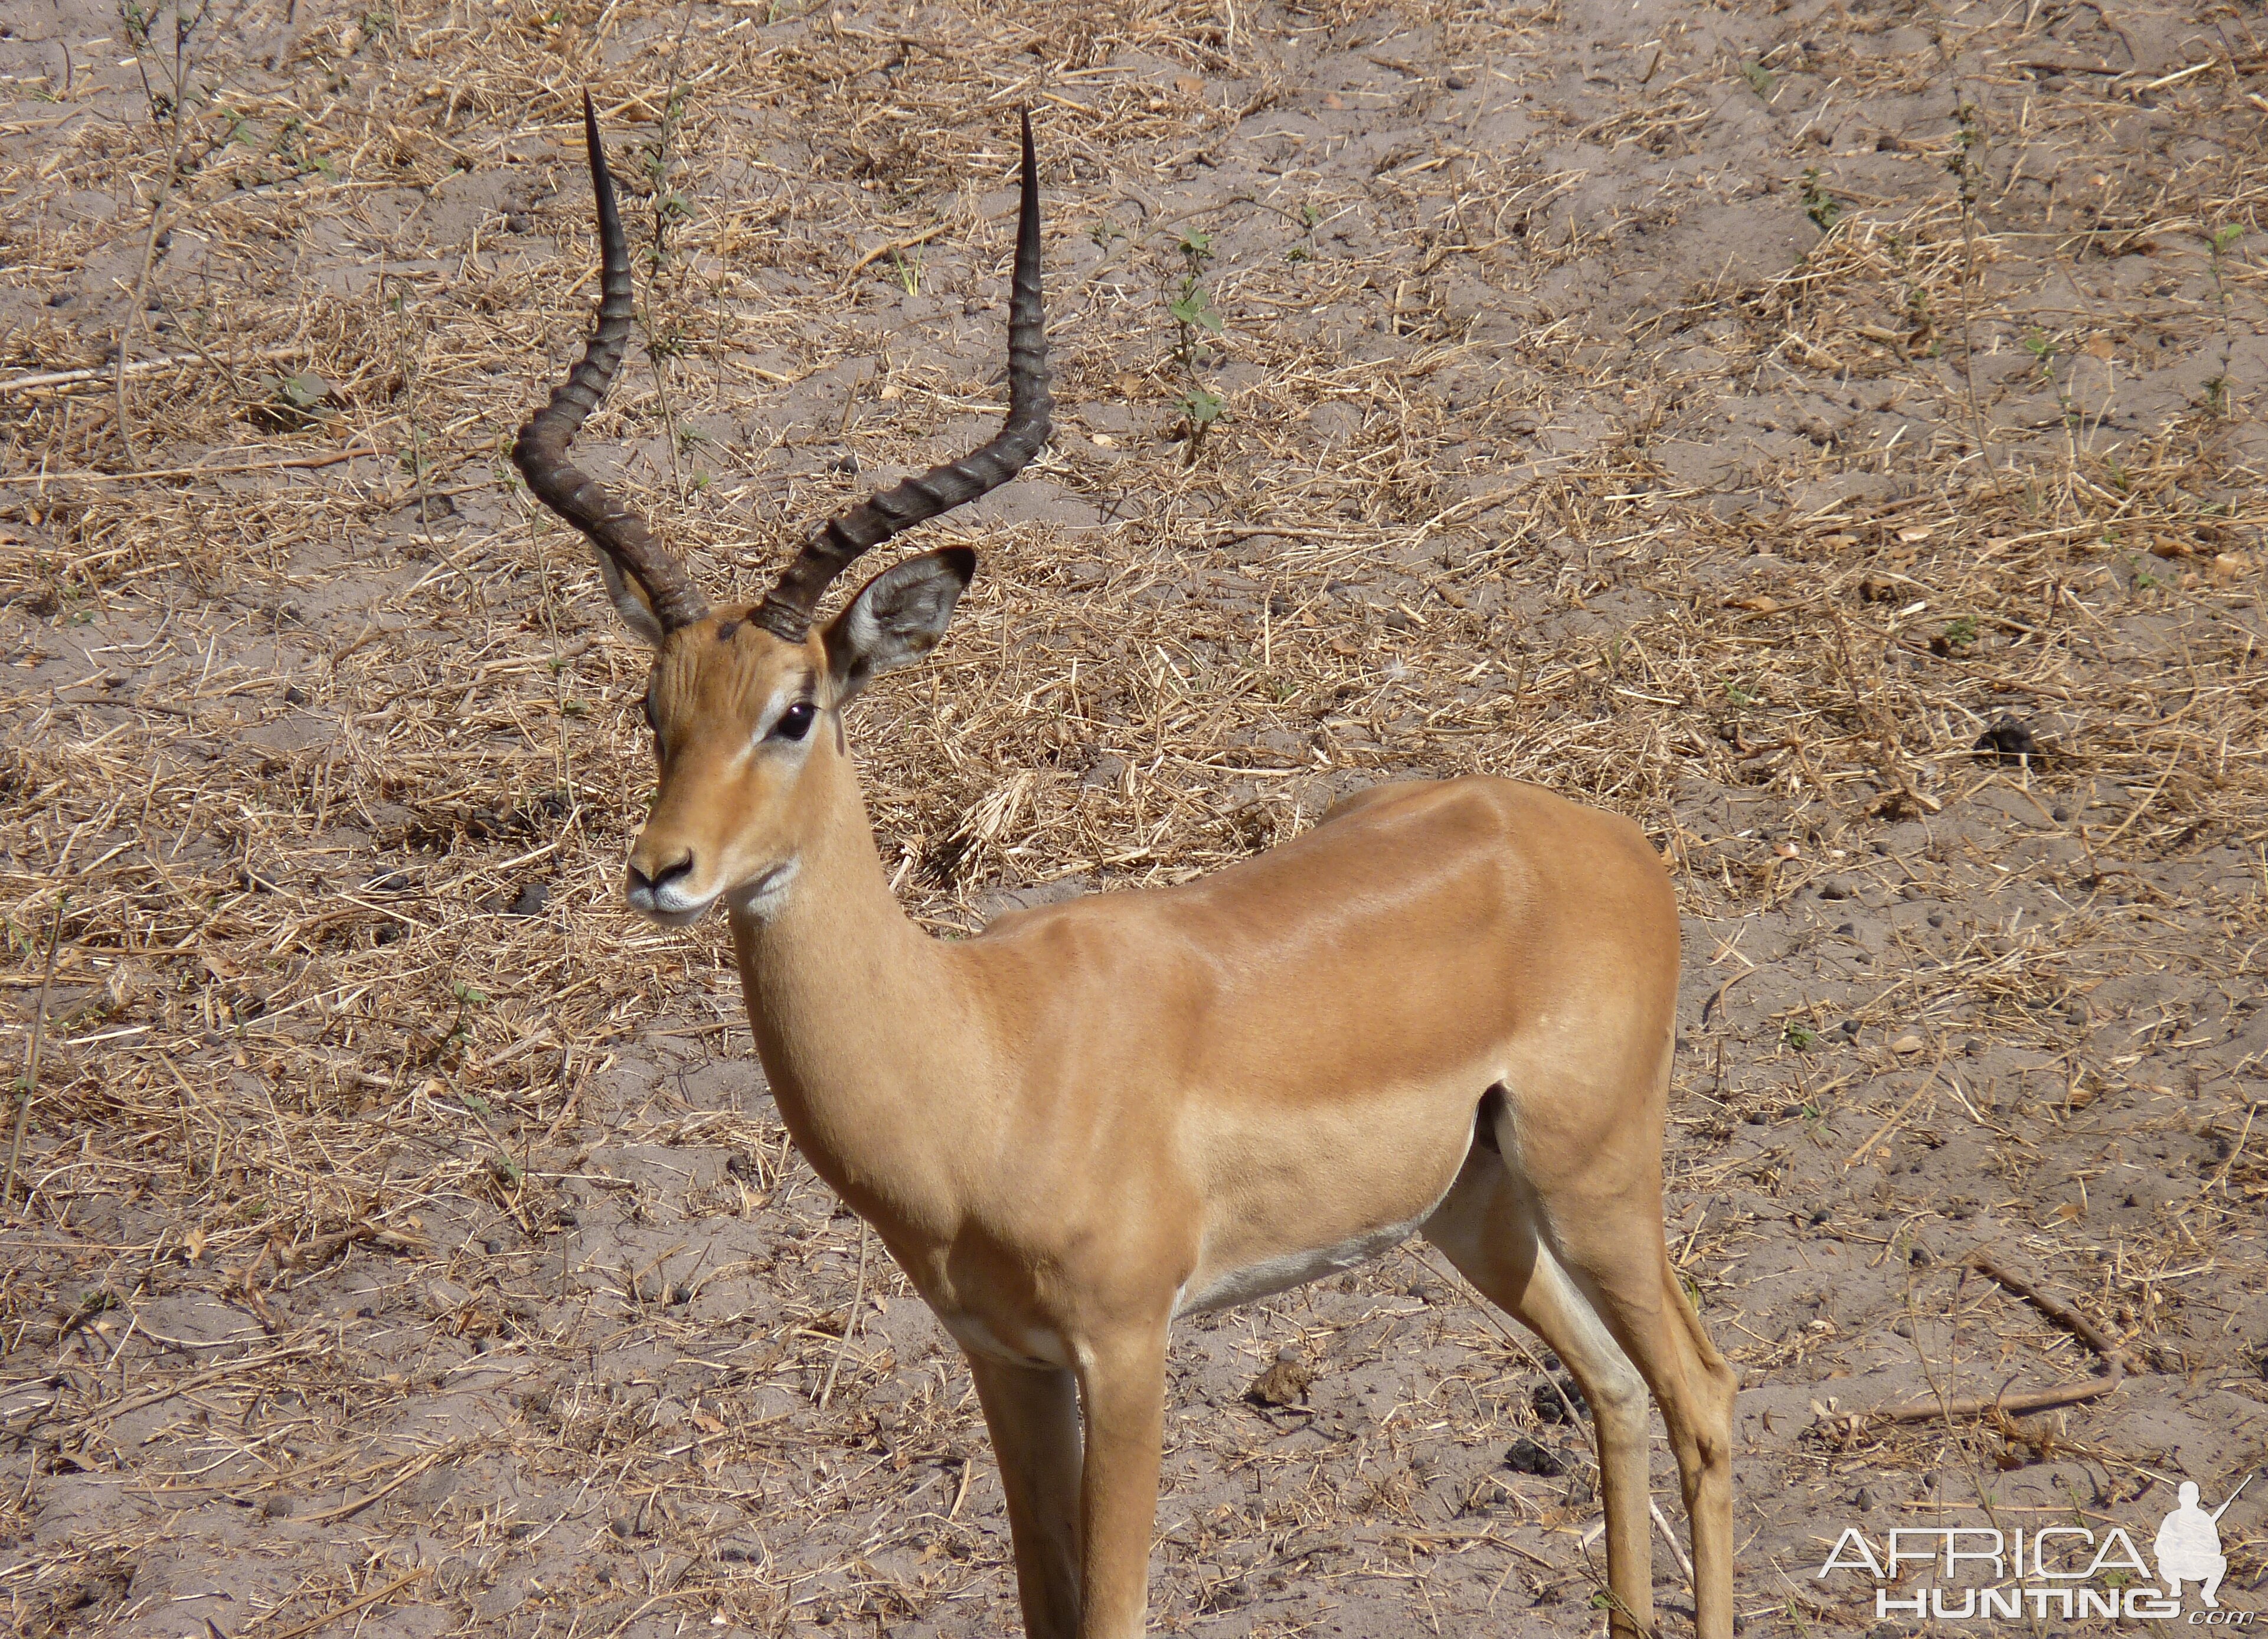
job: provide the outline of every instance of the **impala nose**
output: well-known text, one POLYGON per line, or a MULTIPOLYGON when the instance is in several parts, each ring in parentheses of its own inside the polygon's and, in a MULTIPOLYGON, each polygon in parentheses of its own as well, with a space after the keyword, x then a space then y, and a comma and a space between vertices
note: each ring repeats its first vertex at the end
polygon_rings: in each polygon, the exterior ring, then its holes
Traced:
POLYGON ((633 861, 627 866, 628 882, 627 896, 634 904, 643 906, 653 904, 660 890, 686 877, 693 871, 695 860, 689 849, 683 857, 650 875, 633 861))

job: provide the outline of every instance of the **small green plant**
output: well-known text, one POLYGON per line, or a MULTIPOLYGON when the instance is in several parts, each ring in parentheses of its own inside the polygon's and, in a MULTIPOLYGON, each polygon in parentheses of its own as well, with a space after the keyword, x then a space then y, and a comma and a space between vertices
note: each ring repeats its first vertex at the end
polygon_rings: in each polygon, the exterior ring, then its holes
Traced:
POLYGON ((249 413, 255 424, 272 431, 295 432, 315 425, 332 416, 335 388, 325 379, 310 372, 264 379, 261 385, 267 395, 249 413))
POLYGON ((1741 64, 1741 73, 1753 92, 1760 98, 1769 99, 1775 83, 1775 77, 1758 62, 1750 61, 1741 64))
POLYGON ((1798 1052, 1808 1050, 1816 1039, 1815 1032, 1800 1021, 1790 1020, 1784 1028, 1784 1039, 1788 1046, 1798 1052))
POLYGON ((1109 217, 1106 216, 1096 220, 1088 229, 1088 237, 1099 250, 1107 251, 1113 241, 1129 237, 1127 231, 1109 217))
POLYGON ((1955 112, 1957 141, 1945 167, 1956 184, 1960 205, 1964 258, 1961 285, 1963 379, 1973 439, 1988 474, 1992 464, 1991 448, 1975 385, 1971 292, 1978 278, 1976 239, 1977 215, 1984 188, 1984 133, 1980 109, 1964 95, 1958 97, 1955 112))
POLYGON ((1735 710, 1744 710, 1757 704, 1759 698, 1749 692, 1737 683, 1727 681, 1724 686, 1727 700, 1735 710))
POLYGON ((1189 365, 1195 332, 1199 328, 1217 334, 1222 333, 1224 326, 1219 314, 1211 306, 1208 293, 1193 281, 1186 281, 1180 295, 1168 305, 1168 312, 1182 328, 1184 333, 1182 351, 1185 365, 1189 365))
POLYGON ((1827 192, 1820 168, 1814 166, 1804 170, 1800 193, 1806 214, 1822 232, 1832 230, 1842 215, 1842 206, 1827 192))
POLYGON ((1949 620, 1943 628, 1942 634, 1948 643, 1956 647, 1966 646, 1974 643, 1978 634, 1977 624, 1972 617, 1963 616, 1949 620))
POLYGON ((1285 253, 1286 260, 1295 263, 1314 260, 1319 253, 1314 240, 1315 230, 1323 222, 1326 214, 1321 207, 1311 202, 1305 202, 1300 207, 1295 216, 1305 234, 1302 241, 1289 247, 1285 253))
POLYGON ((918 294, 921 277, 921 264, 918 255, 909 258, 900 250, 893 247, 889 258, 895 280, 909 298, 918 294))
POLYGON ((1196 461, 1205 435, 1224 410, 1224 400, 1200 378, 1202 338, 1204 334, 1222 335, 1226 326, 1203 283, 1204 269, 1212 256, 1212 235, 1191 229, 1182 234, 1178 245, 1184 266, 1167 310, 1178 327, 1175 358, 1186 386, 1179 400, 1187 427, 1186 461, 1196 461))
POLYGON ((1224 402, 1219 395, 1203 387, 1193 387, 1183 394, 1179 402, 1191 430, 1192 447, 1223 411, 1224 402))
POLYGON ((2231 223, 2217 228, 2208 235, 2208 260, 2220 318, 2221 343, 2220 369, 2205 382, 2207 411, 2216 419, 2226 419, 2229 412, 2229 372, 2234 357, 2229 293, 2224 277, 2224 256, 2243 234, 2243 225, 2231 223))
POLYGON ((452 981, 451 992, 459 1005, 457 1022, 459 1027, 462 1025, 471 1009, 484 1008, 490 1004, 490 998, 476 988, 461 981, 452 981))
POLYGON ((2057 361, 2062 355, 2055 339, 2041 329, 2033 329, 2021 338, 2021 343, 2039 363, 2042 378, 2054 394, 2067 429, 2077 429, 2081 417, 2056 368, 2057 361))

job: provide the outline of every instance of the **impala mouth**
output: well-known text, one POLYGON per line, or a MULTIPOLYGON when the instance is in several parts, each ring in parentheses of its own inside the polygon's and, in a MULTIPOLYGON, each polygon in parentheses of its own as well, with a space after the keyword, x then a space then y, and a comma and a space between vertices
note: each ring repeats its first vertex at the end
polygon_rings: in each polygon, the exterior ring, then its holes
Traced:
POLYGON ((665 927, 680 927, 696 922, 719 897, 715 891, 696 899, 682 894, 673 882, 655 888, 640 882, 626 890, 625 901, 632 911, 665 927))

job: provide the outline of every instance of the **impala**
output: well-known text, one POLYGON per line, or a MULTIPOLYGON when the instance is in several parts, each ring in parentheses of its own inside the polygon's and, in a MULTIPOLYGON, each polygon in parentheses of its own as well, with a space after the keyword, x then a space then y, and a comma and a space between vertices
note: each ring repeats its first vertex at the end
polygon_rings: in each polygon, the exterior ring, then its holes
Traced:
POLYGON ((711 611, 646 523, 569 461, 570 443, 617 368, 633 319, 632 277, 595 117, 585 100, 604 276, 596 326, 579 363, 519 435, 514 457, 534 495, 590 538, 613 602, 656 653, 644 702, 659 764, 659 794, 627 865, 630 906, 674 926, 725 905, 756 1048, 785 1125, 817 1173, 869 1224, 966 1354, 1002 1472, 1027 1630, 1037 1639, 1136 1635, 1144 1627, 1171 1322, 1351 1267, 1419 1233, 1566 1362, 1594 1414, 1613 1628, 1631 1636, 1652 1628, 1647 1390, 1661 1409, 1690 1518, 1698 1639, 1732 1636, 1731 1376, 1683 1294, 1663 1240, 1660 1163, 1678 978, 1678 924, 1667 872, 1637 825, 1525 785, 1481 777, 1377 787, 1343 801, 1298 838, 1200 881, 1162 890, 1105 893, 1007 916, 964 941, 928 938, 902 913, 882 871, 842 714, 865 684, 939 643, 976 560, 957 545, 905 558, 876 576, 828 620, 815 618, 823 590, 861 552, 1013 478, 1047 439, 1051 406, 1042 311, 1037 169, 1026 116, 1003 431, 976 452, 873 497, 814 532, 762 603, 711 611))

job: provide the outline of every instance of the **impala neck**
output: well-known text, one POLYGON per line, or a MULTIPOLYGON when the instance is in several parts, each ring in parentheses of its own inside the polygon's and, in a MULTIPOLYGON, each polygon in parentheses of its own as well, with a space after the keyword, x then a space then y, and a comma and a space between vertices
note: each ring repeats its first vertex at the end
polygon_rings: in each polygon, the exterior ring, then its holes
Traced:
POLYGON ((855 1197, 862 1177, 880 1175, 891 1148, 912 1141, 954 1078, 938 1074, 966 1048, 968 1021, 956 1004, 947 950, 912 924, 895 898, 880 863, 854 767, 847 755, 821 752, 807 765, 799 796, 810 822, 787 892, 761 914, 737 904, 730 916, 747 1008, 758 1051, 784 1118, 817 1170, 836 1188, 855 1197))

